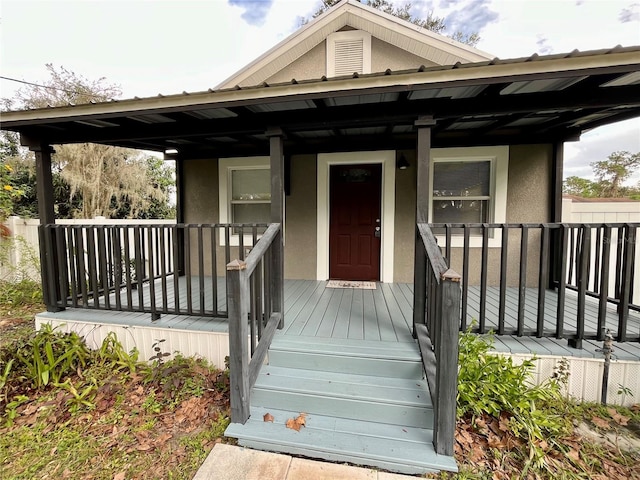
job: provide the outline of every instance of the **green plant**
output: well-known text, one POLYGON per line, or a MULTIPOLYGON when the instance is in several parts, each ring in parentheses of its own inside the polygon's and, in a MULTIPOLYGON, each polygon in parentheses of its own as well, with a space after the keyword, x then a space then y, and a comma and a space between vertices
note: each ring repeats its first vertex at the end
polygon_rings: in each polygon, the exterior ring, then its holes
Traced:
POLYGON ((105 366, 109 366, 117 371, 126 371, 134 374, 138 366, 138 358, 139 354, 136 348, 130 352, 126 352, 122 345, 118 340, 115 332, 109 332, 103 341, 100 348, 92 354, 94 365, 105 366))
POLYGON ((150 413, 159 414, 162 410, 162 404, 158 400, 156 396, 155 392, 152 391, 145 399, 143 403, 142 402, 142 407, 146 413, 150 413))
POLYGON ((153 356, 149 358, 149 361, 155 361, 159 365, 163 364, 165 358, 171 355, 169 352, 162 352, 161 345, 167 339, 160 339, 155 342, 152 346, 155 353, 153 356))
MULTIPOLYGON (((633 397, 633 393, 631 389, 621 384, 618 384, 618 389, 617 394, 620 395, 624 395, 628 396, 633 397)), ((1 387, 1 383, 0 385, 1 387)))
POLYGON ((29 397, 24 395, 18 395, 10 402, 5 406, 5 423, 7 427, 12 426, 14 421, 17 416, 17 408, 26 402, 29 401, 29 397))
POLYGON ((56 332, 50 324, 44 324, 39 331, 35 333, 29 342, 18 349, 15 355, 17 360, 21 363, 27 377, 36 389, 46 386, 51 382, 59 384, 63 377, 76 372, 80 367, 84 367, 89 356, 89 352, 83 340, 75 332, 69 333, 56 332))
POLYGON ((13 237, 3 238, 0 242, 0 265, 2 265, 2 273, 0 280, 4 282, 15 283, 19 283, 25 280, 30 280, 34 283, 38 283, 40 272, 40 264, 39 255, 36 249, 22 236, 11 236, 13 237))
POLYGON ((567 372, 563 370, 554 378, 542 385, 535 386, 530 383, 530 376, 534 364, 532 360, 526 360, 517 366, 510 357, 489 352, 494 342, 492 336, 481 338, 468 331, 460 335, 457 411, 459 417, 470 415, 474 421, 484 415, 508 419, 507 425, 512 434, 527 441, 529 448, 529 460, 527 467, 532 464, 540 468, 544 453, 539 445, 543 441, 550 443, 556 438, 566 433, 568 428, 567 421, 561 416, 561 409, 544 408, 549 406, 562 404, 561 382, 566 380, 567 372))
POLYGON ((66 402, 70 409, 71 413, 77 413, 82 407, 86 407, 90 409, 94 407, 93 400, 97 391, 97 386, 94 380, 88 385, 82 386, 79 392, 68 377, 64 383, 59 383, 53 384, 57 387, 65 390, 72 395, 66 402))

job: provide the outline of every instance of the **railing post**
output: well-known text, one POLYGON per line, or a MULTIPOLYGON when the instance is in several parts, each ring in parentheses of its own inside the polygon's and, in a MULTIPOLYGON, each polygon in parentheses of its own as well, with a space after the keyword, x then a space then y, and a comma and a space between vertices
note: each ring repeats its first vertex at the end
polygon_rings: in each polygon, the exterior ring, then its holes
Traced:
POLYGON ((413 338, 417 338, 416 329, 416 324, 425 323, 426 293, 426 254, 420 233, 416 224, 415 237, 414 278, 413 320, 413 328, 412 332, 413 338))
POLYGON ((281 224, 279 231, 273 242, 271 258, 270 281, 270 290, 272 293, 272 299, 271 304, 273 312, 281 313, 282 315, 278 328, 282 329, 284 325, 284 250, 282 230, 281 224))
POLYGON ((452 456, 454 452, 454 439, 456 420, 456 407, 458 364, 458 339, 460 316, 460 305, 461 297, 460 282, 461 278, 459 274, 450 269, 441 274, 441 307, 440 326, 438 330, 439 338, 435 345, 435 355, 437 359, 436 390, 436 399, 434 425, 434 444, 437 454, 452 456))
POLYGON ((628 224, 625 228, 622 240, 624 243, 621 271, 622 270, 620 289, 620 302, 618 308, 618 326, 617 341, 624 342, 627 340, 627 333, 629 310, 629 305, 631 302, 633 285, 632 281, 633 267, 635 259, 636 227, 628 224))
POLYGON ((249 286, 247 275, 245 275, 246 263, 239 260, 234 260, 227 265, 227 273, 228 293, 227 297, 229 330, 229 364, 230 386, 231 419, 232 423, 245 423, 250 415, 250 395, 248 361, 248 327, 247 323, 249 286))

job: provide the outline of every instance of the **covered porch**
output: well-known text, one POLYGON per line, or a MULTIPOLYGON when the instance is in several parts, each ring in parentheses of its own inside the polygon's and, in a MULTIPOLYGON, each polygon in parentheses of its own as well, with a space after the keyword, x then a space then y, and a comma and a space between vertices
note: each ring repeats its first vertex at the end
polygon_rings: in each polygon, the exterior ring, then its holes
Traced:
MULTIPOLYGON (((542 342, 542 338, 569 339, 576 348, 602 338, 610 326, 619 342, 638 341, 637 302, 632 293, 637 225, 561 225, 563 142, 578 139, 582 131, 640 115, 640 89, 637 84, 638 48, 615 48, 610 50, 432 67, 414 70, 281 83, 3 114, 2 128, 18 131, 36 159, 43 289, 49 318, 84 314, 105 319, 127 314, 151 325, 182 324, 186 331, 227 330, 232 392, 232 419, 239 432, 257 411, 288 396, 292 388, 284 385, 276 398, 258 392, 270 388, 265 366, 296 370, 301 355, 328 387, 331 374, 364 375, 372 383, 376 365, 383 365, 384 382, 390 383, 395 368, 408 366, 405 380, 419 383, 421 404, 404 402, 392 392, 369 409, 361 406, 372 389, 362 386, 346 404, 343 392, 316 405, 321 416, 338 404, 344 406, 343 429, 362 427, 355 415, 392 405, 398 416, 381 423, 380 444, 392 442, 386 428, 403 425, 399 419, 411 410, 410 424, 419 424, 415 470, 452 469, 458 332, 477 317, 480 334, 497 325, 498 334, 542 342), (87 142, 155 150, 176 161, 177 225, 169 227, 68 227, 56 225, 51 168, 52 144, 87 142), (379 245, 380 270, 374 272, 377 288, 371 292, 326 289, 332 249, 329 225, 331 161, 319 158, 323 154, 361 152, 364 157, 386 151, 379 168, 380 216, 367 234, 369 245, 379 245), (487 211, 434 186, 436 148, 444 161, 459 161, 461 149, 476 149, 462 160, 473 160, 481 150, 487 180, 476 200, 491 211, 475 221, 441 218, 433 207, 455 201, 473 215, 487 211), (232 180, 224 175, 249 157, 259 157, 262 169, 268 169, 270 194, 236 198, 222 194, 232 180), (229 221, 235 206, 254 203, 268 216, 264 224, 229 221), (276 351, 287 350, 288 365, 274 365, 276 351), (542 190, 532 191, 526 184, 543 176, 542 190), (320 350, 305 356, 318 338, 325 339, 320 350), (348 351, 364 341, 356 362, 348 351), (501 152, 485 159, 487 147, 501 152), (592 275, 608 268, 616 275, 592 275), (528 213, 535 202, 535 224, 528 213), (313 207, 311 224, 305 204, 313 207), (412 176, 395 177, 408 168, 412 176)), ((299 453, 309 452, 329 435, 317 433, 299 453)), ((270 449, 267 439, 245 437, 247 445, 270 449)), ((341 445, 334 445, 315 452, 333 459, 341 445)), ((283 440, 270 446, 285 451, 298 448, 283 440)), ((302 394, 307 400, 324 396, 312 388, 302 394)), ((363 379, 344 378, 345 389, 363 379)), ((374 462, 373 457, 352 457, 363 463, 374 462)), ((292 400, 291 411, 305 404, 292 400)), ((123 338, 132 332, 125 324, 123 338)))

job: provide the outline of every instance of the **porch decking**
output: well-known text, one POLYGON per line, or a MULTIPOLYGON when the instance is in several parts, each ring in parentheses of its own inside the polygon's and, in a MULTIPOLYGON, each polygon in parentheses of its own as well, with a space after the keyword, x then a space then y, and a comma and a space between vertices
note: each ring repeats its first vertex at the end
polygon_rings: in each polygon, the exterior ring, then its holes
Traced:
MULTIPOLYGON (((331 338, 374 341, 411 342, 413 285, 400 283, 380 283, 375 290, 326 288, 327 282, 306 280, 285 280, 285 327, 277 335, 331 338)), ((62 312, 42 314, 48 318, 85 321, 101 323, 200 331, 228 332, 226 319, 199 316, 201 300, 193 291, 191 300, 193 315, 164 314, 157 320, 152 322, 149 314, 141 312, 119 312, 89 309, 68 309, 62 312)), ((601 342, 584 340, 582 350, 569 347, 566 340, 551 338, 506 335, 495 337, 495 351, 510 353, 569 356, 587 358, 603 358, 597 349, 603 347, 601 342)), ((487 288, 486 330, 497 330, 498 288, 487 288)), ((616 343, 614 345, 616 358, 620 360, 640 361, 640 342, 616 343)), ((517 289, 507 289, 507 309, 504 328, 511 331, 517 327, 517 289)), ((525 326, 534 330, 536 325, 537 289, 531 288, 526 290, 525 326)), ((555 331, 557 295, 554 291, 546 291, 545 314, 545 331, 555 331)), ((568 292, 565 305, 565 331, 575 331, 577 297, 568 292)), ((478 287, 469 287, 467 323, 479 317, 480 296, 478 287)), ((598 304, 588 297, 585 310, 585 331, 596 331, 598 304)), ((224 278, 217 278, 218 307, 222 309, 226 308, 226 292, 224 278)), ((181 276, 178 281, 181 310, 188 308, 186 279, 181 276)), ((640 331, 640 313, 630 311, 628 323, 631 331, 640 331)), ((615 308, 609 307, 606 325, 615 333, 618 320, 615 308)), ((204 305, 212 305, 213 290, 211 281, 205 283, 204 305)), ((174 307, 173 288, 168 288, 166 300, 169 311, 174 307)), ((149 284, 143 287, 143 304, 148 307, 150 303, 149 284)), ((155 291, 156 305, 162 306, 162 291, 157 281, 155 291)), ((131 303, 134 308, 138 306, 138 296, 134 296, 131 303)), ((115 294, 111 294, 110 301, 115 306, 115 294)))

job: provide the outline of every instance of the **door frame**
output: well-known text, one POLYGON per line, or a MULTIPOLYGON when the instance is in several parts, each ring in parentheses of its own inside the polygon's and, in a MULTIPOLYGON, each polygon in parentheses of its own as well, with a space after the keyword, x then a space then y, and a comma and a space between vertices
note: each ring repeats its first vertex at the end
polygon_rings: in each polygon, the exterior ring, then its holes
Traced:
POLYGON ((382 231, 380 253, 380 278, 382 282, 389 283, 393 282, 394 262, 395 184, 395 161, 396 153, 393 149, 388 151, 352 152, 317 154, 317 272, 316 276, 317 280, 329 280, 329 243, 330 185, 330 165, 382 164, 381 190, 381 221, 382 231))

